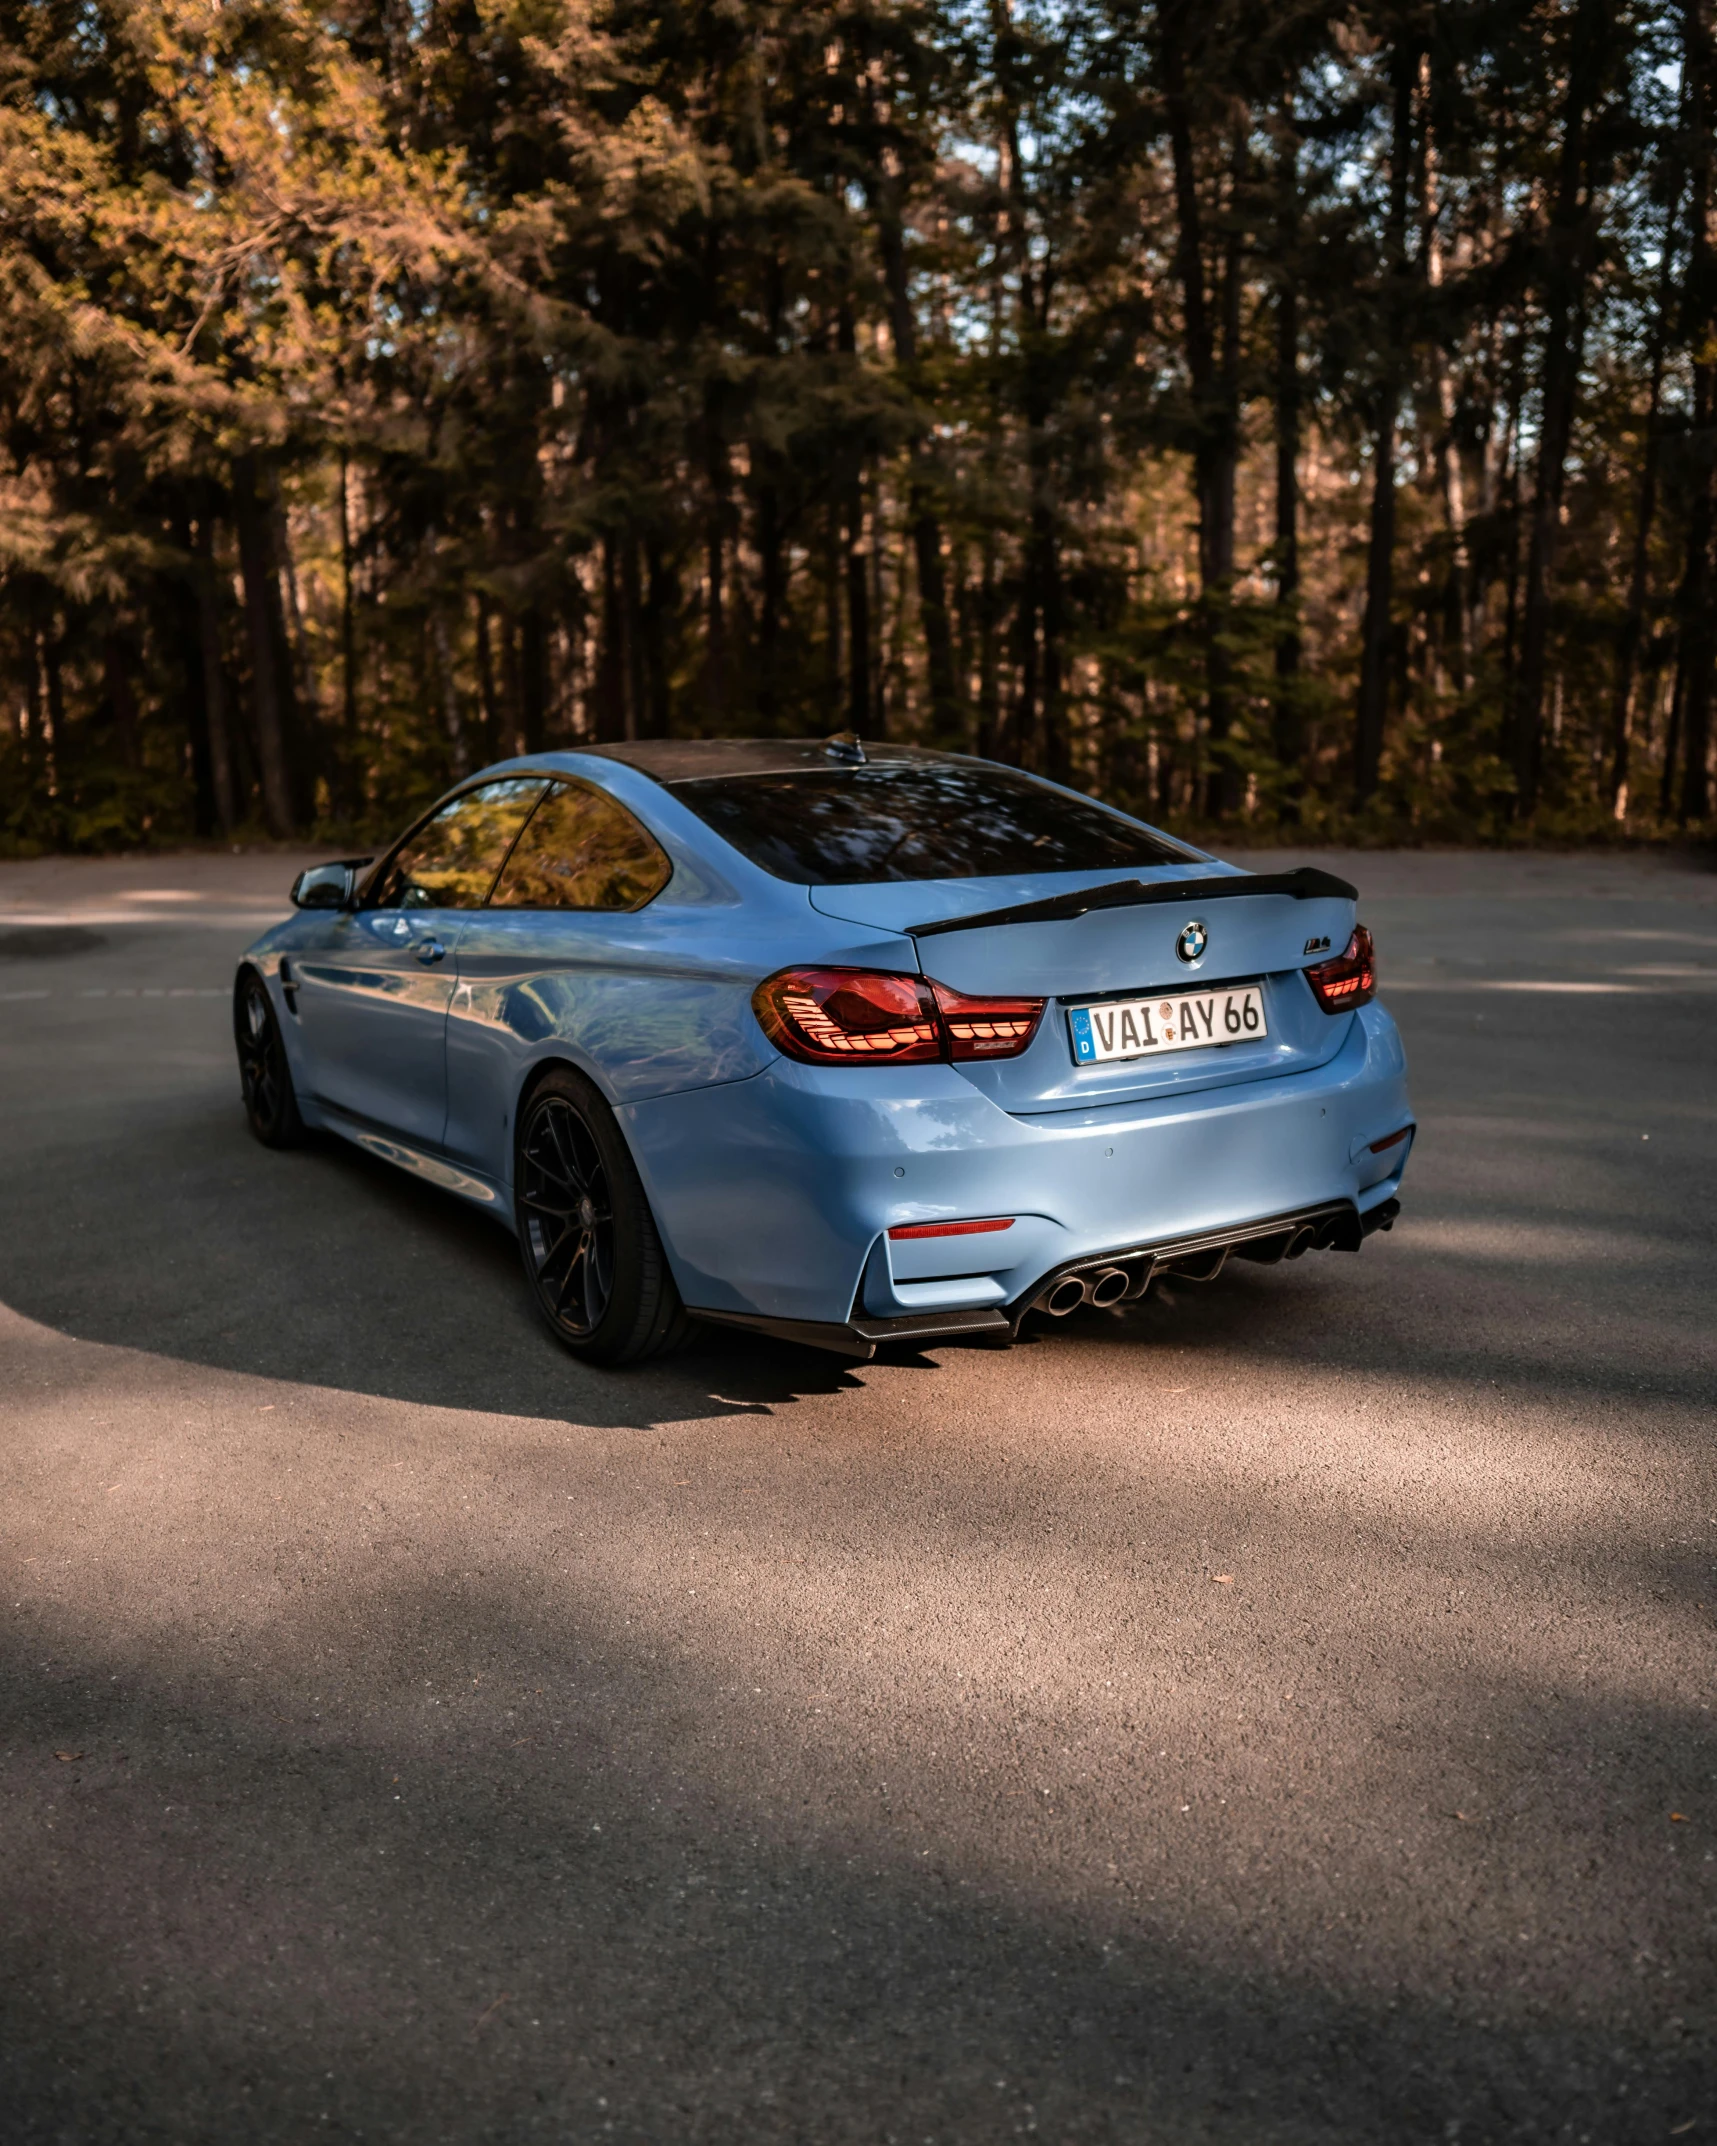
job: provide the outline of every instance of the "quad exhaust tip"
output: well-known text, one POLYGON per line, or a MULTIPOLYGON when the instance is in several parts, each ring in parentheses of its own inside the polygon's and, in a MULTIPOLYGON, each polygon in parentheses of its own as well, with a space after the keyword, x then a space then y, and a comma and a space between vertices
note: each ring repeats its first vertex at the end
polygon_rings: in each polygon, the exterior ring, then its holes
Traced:
POLYGON ((1160 1275, 1182 1282, 1206 1283, 1217 1280, 1231 1257, 1268 1265, 1299 1258, 1312 1249, 1357 1250, 1365 1237, 1377 1230, 1388 1231, 1400 1210, 1399 1200, 1389 1199, 1361 1215, 1345 1204, 1286 1219, 1279 1228, 1243 1229, 1228 1241, 1177 1252, 1171 1245, 1126 1256, 1126 1264, 1101 1264, 1059 1276, 1029 1302, 1027 1309, 1063 1319, 1087 1303, 1103 1309, 1143 1297, 1160 1275))

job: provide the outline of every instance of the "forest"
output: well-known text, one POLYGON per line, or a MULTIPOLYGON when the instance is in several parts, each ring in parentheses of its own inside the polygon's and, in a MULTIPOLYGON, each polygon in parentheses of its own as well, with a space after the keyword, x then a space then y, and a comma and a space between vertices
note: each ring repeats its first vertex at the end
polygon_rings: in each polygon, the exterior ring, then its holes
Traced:
POLYGON ((853 732, 990 755, 1112 800, 1178 830, 1267 842, 1652 839, 1711 830, 1717 295, 1713 257, 1713 0, 1155 0, 0 0, 0 855, 207 839, 368 841, 490 759, 629 737, 853 732))

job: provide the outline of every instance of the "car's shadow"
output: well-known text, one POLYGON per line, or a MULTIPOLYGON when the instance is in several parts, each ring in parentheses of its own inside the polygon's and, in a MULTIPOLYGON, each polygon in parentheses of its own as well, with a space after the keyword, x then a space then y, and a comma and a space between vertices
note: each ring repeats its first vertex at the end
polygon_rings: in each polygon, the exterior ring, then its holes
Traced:
MULTIPOLYGON (((674 1358, 615 1374, 580 1365, 541 1331, 528 1306, 511 1235, 470 1207, 332 1137, 278 1154, 253 1142, 233 1099, 169 1095, 92 1118, 80 1135, 12 1156, 6 1168, 7 1229, 0 1238, 0 1298, 26 1316, 73 1336, 271 1378, 462 1409, 621 1427, 767 1410, 862 1383, 866 1371, 831 1354, 704 1325, 674 1358)), ((1071 1381, 1119 1348, 1147 1380, 1166 1349, 1191 1373, 1241 1359, 1482 1386, 1552 1389, 1694 1397, 1709 1387, 1684 1311, 1660 1301, 1656 1277, 1601 1261, 1451 1259, 1410 1214, 1392 1238, 1373 1240, 1360 1255, 1317 1254, 1281 1270, 1235 1263, 1214 1287, 1175 1283, 1125 1312, 1028 1321, 1019 1346, 1060 1356, 1071 1381)), ((889 1348, 879 1360, 892 1367, 953 1368, 967 1350, 939 1343, 933 1356, 889 1348)))
POLYGON ((273 1153, 257 1146, 234 1105, 193 1113, 171 1104, 132 1114, 128 1129, 10 1159, 5 1176, 9 1226, 0 1245, 0 1298, 24 1316, 83 1340, 150 1351, 214 1368, 439 1406, 615 1426, 767 1409, 852 1382, 852 1369, 836 1356, 699 1325, 689 1346, 664 1363, 610 1374, 580 1364, 543 1332, 528 1305, 513 1237, 478 1211, 333 1137, 313 1135, 298 1149, 273 1153))

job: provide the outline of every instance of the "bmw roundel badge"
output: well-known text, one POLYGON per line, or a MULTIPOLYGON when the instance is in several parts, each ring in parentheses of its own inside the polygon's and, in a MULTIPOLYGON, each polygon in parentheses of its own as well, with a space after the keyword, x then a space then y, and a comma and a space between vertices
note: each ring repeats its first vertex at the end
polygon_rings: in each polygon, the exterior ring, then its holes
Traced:
POLYGON ((1208 930, 1203 922, 1195 920, 1186 924, 1177 936, 1175 951, 1182 962, 1190 965, 1201 959, 1208 946, 1208 930))

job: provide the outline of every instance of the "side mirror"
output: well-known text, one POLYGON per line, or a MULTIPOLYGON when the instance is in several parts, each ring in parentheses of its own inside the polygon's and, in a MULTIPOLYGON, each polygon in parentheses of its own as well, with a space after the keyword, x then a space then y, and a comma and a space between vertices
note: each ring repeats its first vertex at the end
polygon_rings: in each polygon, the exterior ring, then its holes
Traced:
POLYGON ((294 906, 301 909, 346 910, 354 904, 359 872, 373 860, 366 857, 319 865, 302 870, 293 883, 290 897, 294 906))

